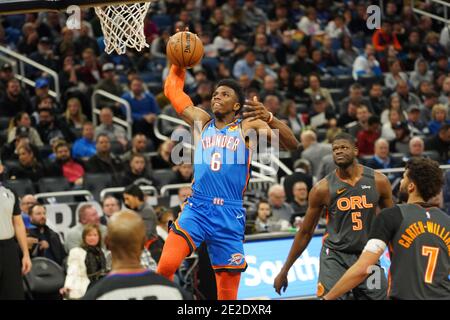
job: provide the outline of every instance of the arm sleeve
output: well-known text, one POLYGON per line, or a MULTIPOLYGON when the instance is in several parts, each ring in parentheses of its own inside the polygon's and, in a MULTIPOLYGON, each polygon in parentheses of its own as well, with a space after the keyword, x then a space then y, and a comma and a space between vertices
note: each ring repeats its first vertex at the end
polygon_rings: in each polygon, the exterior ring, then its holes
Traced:
POLYGON ((400 209, 397 205, 391 208, 383 209, 380 213, 375 219, 372 225, 371 230, 369 237, 369 240, 373 239, 377 239, 381 240, 387 244, 392 240, 395 234, 400 227, 403 219, 400 209))
POLYGON ((165 96, 169 99, 172 105, 178 114, 182 114, 185 109, 189 107, 194 105, 192 101, 188 95, 183 91, 184 87, 184 82, 186 74, 186 70, 178 67, 174 65, 172 65, 169 71, 169 73, 164 85, 164 92, 165 96))

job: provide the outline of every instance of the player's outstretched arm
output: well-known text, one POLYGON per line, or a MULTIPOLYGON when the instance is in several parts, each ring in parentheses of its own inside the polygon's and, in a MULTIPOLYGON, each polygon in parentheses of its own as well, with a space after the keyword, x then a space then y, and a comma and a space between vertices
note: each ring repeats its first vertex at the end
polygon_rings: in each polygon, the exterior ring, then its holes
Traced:
POLYGON ((377 190, 379 194, 379 205, 380 209, 389 208, 393 207, 394 206, 394 202, 392 196, 392 187, 390 182, 388 178, 383 174, 379 172, 375 171, 375 179, 377 190))
POLYGON ((200 108, 195 107, 189 96, 183 91, 186 72, 186 69, 172 65, 170 68, 169 73, 164 86, 164 93, 169 100, 176 111, 191 127, 197 122, 202 128, 204 124, 210 120, 210 115, 200 108))
POLYGON ((254 122, 254 126, 256 130, 262 129, 266 129, 278 130, 279 134, 279 140, 280 144, 284 149, 292 151, 297 150, 300 145, 299 141, 298 141, 290 128, 283 122, 278 119, 269 112, 266 108, 263 103, 259 102, 255 96, 253 100, 246 100, 244 107, 245 111, 243 114, 244 118, 250 123, 254 122), (258 123, 264 124, 264 126, 258 125, 258 123))
POLYGON ((289 270, 295 262, 301 255, 309 243, 313 235, 318 222, 322 213, 323 208, 327 203, 329 197, 328 182, 324 179, 314 186, 309 195, 308 208, 302 225, 299 231, 297 231, 295 238, 289 253, 287 259, 280 272, 274 280, 274 287, 276 292, 280 295, 282 287, 284 292, 288 285, 287 277, 289 270))

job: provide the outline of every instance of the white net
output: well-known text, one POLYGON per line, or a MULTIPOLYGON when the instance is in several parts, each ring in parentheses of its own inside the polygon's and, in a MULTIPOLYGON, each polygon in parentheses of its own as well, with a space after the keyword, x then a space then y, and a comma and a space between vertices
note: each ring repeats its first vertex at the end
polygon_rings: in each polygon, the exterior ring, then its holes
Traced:
POLYGON ((136 49, 137 51, 141 51, 144 47, 148 47, 144 33, 144 20, 150 6, 150 2, 146 2, 144 3, 140 3, 124 4, 100 7, 95 7, 95 11, 100 20, 102 29, 104 36, 105 48, 105 52, 109 54, 115 51, 119 54, 125 54, 127 47, 136 49))

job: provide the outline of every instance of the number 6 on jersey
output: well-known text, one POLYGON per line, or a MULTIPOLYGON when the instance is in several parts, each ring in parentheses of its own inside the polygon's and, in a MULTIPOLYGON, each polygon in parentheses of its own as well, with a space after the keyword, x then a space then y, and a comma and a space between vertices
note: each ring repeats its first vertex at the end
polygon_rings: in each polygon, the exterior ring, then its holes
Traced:
POLYGON ((214 172, 220 171, 222 165, 221 160, 221 154, 217 152, 212 155, 211 162, 210 166, 212 171, 216 171, 214 172))

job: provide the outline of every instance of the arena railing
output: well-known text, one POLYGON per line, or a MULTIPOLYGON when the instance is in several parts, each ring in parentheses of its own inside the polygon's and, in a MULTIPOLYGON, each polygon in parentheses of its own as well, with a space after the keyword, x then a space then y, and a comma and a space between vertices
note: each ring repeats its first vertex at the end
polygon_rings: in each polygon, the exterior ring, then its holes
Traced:
POLYGON ((124 106, 126 110, 126 120, 121 119, 117 117, 113 117, 113 122, 122 126, 126 128, 127 133, 127 137, 130 141, 132 138, 132 126, 131 107, 128 101, 121 98, 106 91, 100 89, 94 91, 91 98, 92 110, 92 118, 94 126, 97 126, 98 122, 97 119, 97 115, 99 115, 101 110, 97 105, 97 102, 95 98, 98 95, 105 97, 120 104, 124 106))
POLYGON ((160 195, 164 197, 169 195, 168 192, 172 190, 177 190, 183 187, 191 187, 192 184, 190 183, 183 183, 181 184, 173 184, 167 185, 162 187, 160 191, 160 195))
POLYGON ((263 177, 251 178, 249 181, 248 188, 247 186, 247 191, 253 191, 257 190, 261 192, 267 192, 269 188, 273 185, 277 183, 276 179, 265 176, 261 176, 263 177))
POLYGON ((422 3, 423 2, 415 1, 410 1, 411 3, 411 8, 413 12, 421 15, 426 16, 431 18, 442 22, 446 24, 447 26, 450 25, 450 20, 448 15, 449 15, 448 11, 450 11, 450 2, 446 1, 438 0, 427 0, 426 2, 428 3, 440 5, 444 6, 444 17, 439 16, 429 12, 417 8, 418 4, 422 3))
MULTIPOLYGON (((174 123, 180 125, 181 125, 187 128, 191 127, 184 121, 180 119, 166 115, 162 114, 161 114, 157 116, 154 126, 154 133, 156 137, 162 141, 165 141, 170 139, 170 137, 166 136, 161 132, 159 128, 160 122, 162 120, 174 123)), ((193 150, 194 146, 190 143, 182 142, 183 146, 189 149, 193 150)))
MULTIPOLYGON (((94 200, 93 194, 88 190, 72 190, 68 191, 62 191, 54 192, 40 193, 36 194, 35 197, 37 199, 48 199, 61 197, 80 196, 85 196, 86 200, 90 201, 94 200)), ((49 201, 50 203, 53 201, 49 201)))
MULTIPOLYGON (((257 240, 274 239, 289 238, 293 237, 293 233, 295 237, 296 230, 295 232, 291 231, 279 231, 275 232, 261 233, 245 235, 245 239, 248 240, 257 240)), ((325 229, 321 228, 316 228, 315 232, 314 230, 314 235, 323 235, 325 231, 325 229)))
POLYGON ((18 69, 16 60, 12 59, 2 55, 0 55, 0 60, 5 62, 6 63, 10 64, 12 66, 13 72, 15 75, 18 74, 18 69))
POLYGON ((293 173, 293 171, 283 163, 280 159, 280 158, 275 157, 273 154, 271 155, 272 161, 274 161, 277 166, 281 169, 288 175, 294 174, 293 173))
MULTIPOLYGON (((103 201, 106 196, 106 195, 111 194, 118 193, 122 193, 125 189, 125 187, 115 187, 113 188, 107 188, 103 189, 100 193, 100 201, 103 201)), ((158 190, 153 186, 139 186, 142 191, 146 194, 150 195, 151 196, 158 196, 158 190)))
MULTIPOLYGON (((402 168, 398 168, 384 169, 379 169, 375 170, 378 171, 384 174, 395 173, 402 173, 406 170, 405 169, 403 166, 402 168)), ((448 165, 440 165, 440 168, 444 170, 450 170, 450 164, 448 165)))
POLYGON ((4 46, 0 46, 0 52, 6 55, 11 59, 13 58, 18 61, 19 67, 15 75, 18 80, 30 86, 35 87, 35 81, 26 77, 25 69, 25 65, 29 65, 37 69, 46 73, 53 78, 55 90, 49 90, 49 94, 57 99, 58 103, 61 97, 59 77, 57 73, 53 70, 47 67, 32 60, 27 57, 12 50, 4 46))

